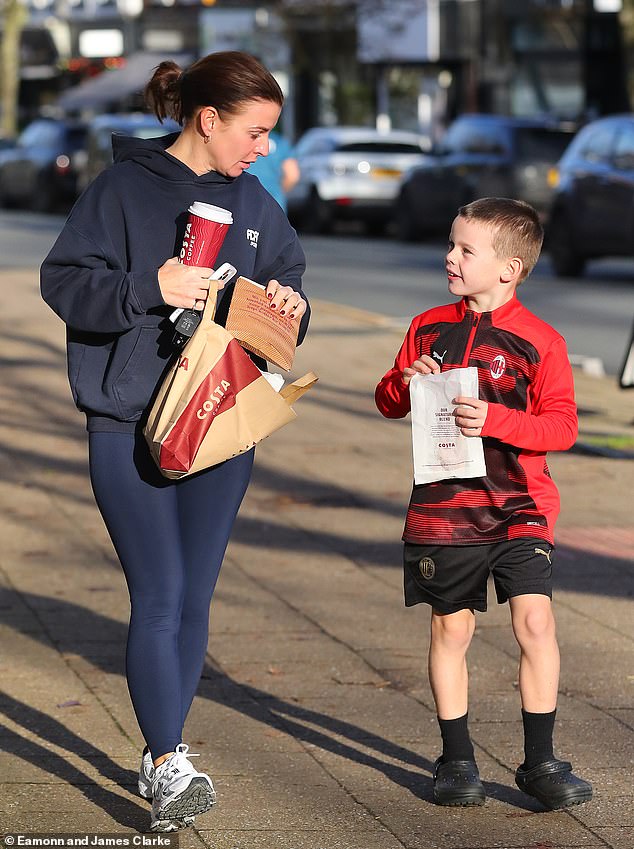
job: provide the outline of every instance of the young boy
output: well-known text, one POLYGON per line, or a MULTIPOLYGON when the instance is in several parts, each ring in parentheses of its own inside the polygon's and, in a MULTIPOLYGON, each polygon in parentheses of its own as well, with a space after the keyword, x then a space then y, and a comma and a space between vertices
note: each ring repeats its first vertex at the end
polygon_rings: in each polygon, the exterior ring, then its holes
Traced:
POLYGON ((392 368, 378 384, 375 397, 378 410, 388 418, 402 418, 410 411, 409 382, 416 373, 424 375, 466 366, 478 367, 480 398, 456 397, 453 415, 463 436, 483 437, 487 477, 446 480, 413 487, 403 536, 405 604, 427 603, 432 606, 429 675, 444 747, 434 769, 434 801, 442 805, 482 805, 485 799, 467 726, 468 690, 466 655, 475 627, 475 610, 486 611, 488 574, 493 574, 498 603, 509 602, 514 634, 520 648, 519 680, 526 758, 515 774, 516 785, 550 809, 559 809, 591 799, 592 786, 573 774, 571 764, 554 758, 553 739, 559 671, 559 654, 551 605, 551 580, 554 524, 559 510, 559 497, 546 463, 546 451, 570 449, 576 439, 577 423, 572 373, 563 337, 521 305, 515 291, 537 263, 544 235, 536 211, 527 203, 505 198, 483 198, 460 208, 452 226, 446 260, 449 292, 461 300, 430 310, 414 318, 392 368))

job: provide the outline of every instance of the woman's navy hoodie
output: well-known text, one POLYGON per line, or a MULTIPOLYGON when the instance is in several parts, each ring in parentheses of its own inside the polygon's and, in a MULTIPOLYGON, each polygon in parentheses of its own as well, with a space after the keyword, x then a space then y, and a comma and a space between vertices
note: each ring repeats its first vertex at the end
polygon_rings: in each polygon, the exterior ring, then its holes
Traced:
MULTIPOLYGON (((272 278, 299 291, 306 261, 296 234, 276 201, 263 189, 257 178, 246 173, 234 179, 212 172, 200 176, 166 151, 177 135, 148 140, 121 138, 115 140, 115 164, 100 174, 79 199, 41 269, 41 296, 67 324, 68 375, 75 404, 87 414, 89 431, 134 431, 169 365, 173 353, 170 346, 174 326, 167 319, 173 308, 165 305, 158 283, 158 268, 180 252, 189 206, 196 200, 229 209, 234 217, 215 265, 230 262, 241 274, 265 285, 272 278)), ((234 286, 230 284, 220 293, 216 320, 223 323, 234 286)), ((300 339, 305 335, 310 311, 301 318, 300 339)))

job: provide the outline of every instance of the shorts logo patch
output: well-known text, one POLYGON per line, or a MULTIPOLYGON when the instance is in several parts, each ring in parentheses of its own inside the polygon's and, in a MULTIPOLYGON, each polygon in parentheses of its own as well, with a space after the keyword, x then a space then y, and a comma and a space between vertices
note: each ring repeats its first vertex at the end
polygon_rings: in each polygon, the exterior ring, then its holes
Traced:
POLYGON ((428 557, 425 557, 420 560, 419 565, 419 570, 422 577, 427 580, 431 580, 435 574, 435 565, 434 560, 428 557))
POLYGON ((536 554, 540 554, 546 557, 550 566, 552 566, 551 555, 551 550, 546 550, 539 548, 535 547, 534 549, 534 553, 536 554))
POLYGON ((505 373, 506 367, 506 361, 503 355, 497 355, 491 363, 490 368, 490 373, 494 380, 499 379, 505 373))

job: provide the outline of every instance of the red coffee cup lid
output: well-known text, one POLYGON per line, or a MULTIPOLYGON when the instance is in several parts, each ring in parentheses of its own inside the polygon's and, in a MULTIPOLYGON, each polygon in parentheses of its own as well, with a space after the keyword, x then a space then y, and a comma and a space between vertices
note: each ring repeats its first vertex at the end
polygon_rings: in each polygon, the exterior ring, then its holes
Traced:
POLYGON ((189 208, 189 212, 202 218, 222 224, 233 224, 233 217, 231 211, 223 208, 202 202, 196 201, 189 208))

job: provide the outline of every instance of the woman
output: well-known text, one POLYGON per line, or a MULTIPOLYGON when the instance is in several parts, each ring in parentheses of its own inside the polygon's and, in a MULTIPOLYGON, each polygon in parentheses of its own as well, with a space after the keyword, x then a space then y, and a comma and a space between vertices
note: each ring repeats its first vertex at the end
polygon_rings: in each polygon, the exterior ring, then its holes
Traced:
MULTIPOLYGON (((146 88, 146 98, 159 118, 173 117, 184 127, 180 133, 154 140, 115 139, 115 165, 100 174, 79 199, 41 270, 42 296, 67 325, 69 379, 76 404, 87 416, 91 481, 96 500, 124 570, 132 603, 125 666, 131 698, 145 742, 139 779, 140 794, 152 800, 151 830, 168 832, 186 826, 214 804, 215 794, 210 777, 191 766, 181 732, 198 685, 207 648, 209 607, 232 526, 249 481, 253 450, 187 479, 171 482, 162 477, 150 458, 141 430, 153 395, 170 362, 173 325, 167 320, 174 307, 202 309, 208 294, 210 268, 190 267, 177 262, 189 205, 198 200, 229 209, 234 216, 216 264, 230 261, 241 274, 266 285, 271 308, 301 318, 300 341, 308 325, 308 307, 301 290, 304 256, 295 234, 279 206, 247 171, 258 156, 267 156, 269 133, 278 120, 284 97, 272 75, 254 58, 242 52, 220 52, 201 59, 183 73, 173 62, 161 62, 146 88)), ((217 321, 227 312, 232 286, 218 293, 217 321)))

